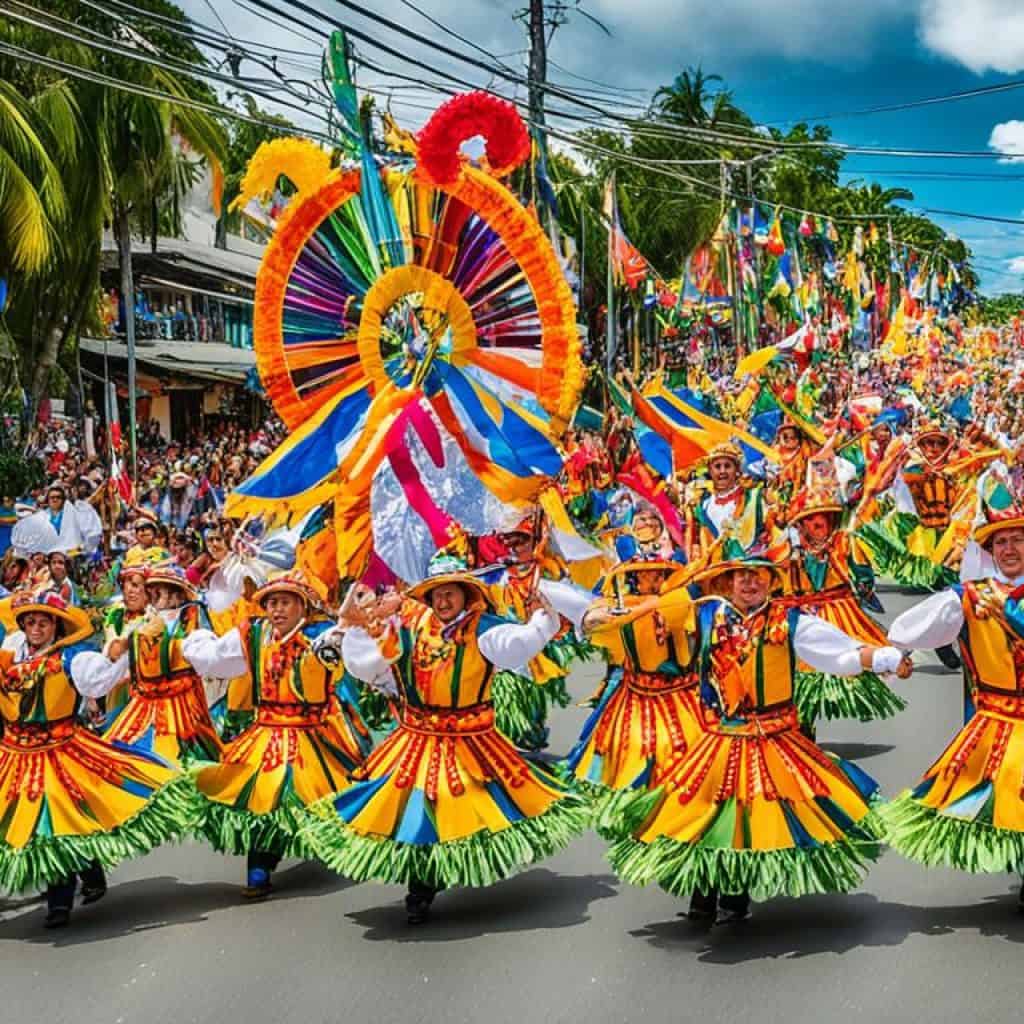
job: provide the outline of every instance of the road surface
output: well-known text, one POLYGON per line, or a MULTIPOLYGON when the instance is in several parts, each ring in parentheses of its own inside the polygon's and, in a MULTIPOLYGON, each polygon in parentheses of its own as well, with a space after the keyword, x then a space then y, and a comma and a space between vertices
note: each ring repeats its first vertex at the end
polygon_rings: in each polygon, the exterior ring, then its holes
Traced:
MULTIPOLYGON (((626 1021, 772 1022, 1013 1021, 1021 1016, 1024 919, 1016 913, 1016 882, 1010 875, 974 876, 917 867, 890 852, 875 866, 862 889, 850 895, 775 901, 755 906, 753 920, 739 928, 696 933, 680 915, 685 905, 657 889, 622 886, 608 869, 600 839, 591 833, 548 862, 488 890, 460 890, 440 895, 430 924, 408 928, 398 886, 348 883, 313 864, 285 864, 270 902, 246 906, 237 896, 244 864, 197 844, 163 848, 114 872, 106 900, 76 912, 70 928, 55 933, 41 929, 42 905, 29 899, 0 902, 0 996, 6 1021, 45 1024, 186 1024, 190 1022, 304 1024, 323 1022, 535 1022, 626 1021)), ((890 795, 916 780, 959 726, 961 707, 961 677, 920 654, 916 676, 899 686, 911 706, 893 721, 875 724, 842 723, 821 728, 820 742, 865 767, 890 795)), ((568 750, 586 712, 574 708, 557 714, 551 747, 558 753, 568 750)), ((571 690, 581 698, 591 692, 596 670, 587 668, 575 674, 571 690)), ((916 598, 893 592, 882 595, 891 613, 906 609, 916 598)))

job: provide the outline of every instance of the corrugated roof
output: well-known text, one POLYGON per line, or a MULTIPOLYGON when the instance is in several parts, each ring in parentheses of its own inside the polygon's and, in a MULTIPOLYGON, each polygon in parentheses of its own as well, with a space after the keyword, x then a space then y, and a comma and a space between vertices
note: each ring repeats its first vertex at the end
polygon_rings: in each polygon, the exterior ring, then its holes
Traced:
MULTIPOLYGON (((255 356, 252 350, 239 348, 223 343, 213 343, 157 340, 159 341, 137 341, 136 346, 136 361, 146 366, 203 378, 238 383, 244 382, 250 369, 255 366, 255 356)), ((120 341, 81 337, 80 344, 82 351, 102 357, 105 351, 110 358, 127 360, 127 345, 120 341)))

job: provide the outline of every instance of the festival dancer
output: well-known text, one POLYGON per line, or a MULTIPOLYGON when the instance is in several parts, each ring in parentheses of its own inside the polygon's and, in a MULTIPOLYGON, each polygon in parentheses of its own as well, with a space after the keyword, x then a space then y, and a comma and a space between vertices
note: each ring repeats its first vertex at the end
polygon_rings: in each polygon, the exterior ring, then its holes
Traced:
POLYGON ((598 634, 598 642, 607 649, 612 673, 618 668, 618 678, 605 688, 564 766, 571 783, 595 800, 594 819, 600 831, 607 831, 616 817, 622 799, 629 800, 639 791, 655 789, 703 731, 697 676, 691 665, 692 656, 693 608, 686 604, 663 610, 650 606, 668 577, 680 568, 679 564, 651 551, 615 566, 603 582, 604 597, 594 607, 612 612, 609 627, 598 634))
MULTIPOLYGON (((617 873, 628 882, 641 885, 654 881, 675 895, 691 893, 690 918, 701 923, 714 921, 719 905, 727 922, 746 919, 751 898, 847 891, 857 885, 868 862, 877 857, 880 828, 870 807, 877 784, 853 765, 826 754, 801 732, 792 697, 797 658, 831 674, 853 675, 865 670, 910 674, 909 662, 894 648, 861 645, 831 625, 771 597, 781 585, 782 570, 776 563, 746 553, 728 539, 722 549, 724 559, 696 575, 707 595, 695 602, 695 641, 707 730, 657 789, 624 811, 610 856, 617 873)), ((610 611, 594 610, 584 625, 595 630, 616 628, 610 611)), ((662 599, 668 607, 691 600, 678 586, 662 599)))
POLYGON ((409 589, 403 602, 367 611, 366 628, 345 617, 339 624, 341 653, 348 670, 362 680, 397 689, 402 718, 398 727, 353 774, 353 785, 317 809, 324 818, 310 832, 310 841, 321 860, 348 878, 408 884, 406 904, 410 924, 425 922, 437 891, 453 885, 484 886, 500 881, 520 866, 554 854, 587 826, 587 806, 541 765, 524 759, 495 728, 491 682, 496 669, 520 669, 543 649, 559 630, 559 617, 539 594, 528 603, 526 624, 511 623, 492 614, 489 590, 458 558, 444 556, 433 559, 427 578, 409 589))
POLYGON ((546 547, 537 515, 530 515, 498 537, 508 553, 502 577, 492 585, 493 604, 498 614, 513 619, 524 620, 526 606, 538 589, 560 615, 560 630, 538 655, 529 661, 525 672, 500 670, 492 681, 497 729, 522 749, 540 750, 546 747, 548 736, 547 717, 552 706, 565 707, 572 701, 565 684, 570 665, 589 654, 589 647, 578 638, 575 628, 593 597, 568 581, 565 566, 546 547))
MULTIPOLYGON (((786 524, 797 533, 797 543, 790 543, 773 555, 783 566, 786 576, 786 603, 824 619, 863 644, 878 647, 887 645, 885 631, 871 619, 865 610, 883 611, 874 591, 874 573, 858 538, 839 528, 844 507, 837 497, 822 490, 805 489, 794 498, 786 512, 786 524)), ((800 663, 795 676, 793 698, 803 724, 811 730, 819 719, 855 718, 863 722, 891 717, 907 705, 874 671, 866 670, 853 676, 822 673, 800 663)))
MULTIPOLYGON (((194 777, 205 804, 199 829, 218 851, 248 856, 244 899, 262 900, 272 893, 272 874, 283 856, 311 856, 301 834, 307 807, 346 788, 348 774, 362 761, 370 747, 370 735, 353 702, 339 702, 334 690, 342 672, 337 662, 325 663, 314 651, 314 641, 332 624, 317 612, 317 597, 303 576, 293 571, 279 573, 253 594, 252 603, 265 614, 247 619, 219 638, 209 630, 194 630, 183 642, 184 655, 200 674, 225 678, 247 675, 251 683, 245 704, 256 709, 255 718, 224 750, 219 764, 202 768, 194 777)), ((234 687, 228 693, 229 702, 239 697, 234 687)))
POLYGON ((775 447, 779 454, 780 461, 769 486, 773 503, 785 506, 806 486, 808 462, 817 448, 807 436, 802 428, 794 420, 787 418, 782 421, 775 435, 775 447))
MULTIPOLYGON (((974 531, 975 540, 990 554, 996 568, 990 577, 960 584, 934 595, 899 616, 888 631, 891 642, 904 649, 926 649, 958 641, 972 692, 964 726, 916 786, 882 809, 889 843, 904 855, 928 866, 944 866, 977 873, 1024 872, 1024 797, 1021 786, 1021 766, 1024 761, 1024 607, 1021 602, 1024 579, 1024 508, 999 487, 983 501, 983 522, 974 531)), ((1024 888, 1019 905, 1024 913, 1024 888)))
POLYGON ((105 870, 187 831, 195 813, 191 786, 172 765, 141 749, 114 744, 96 736, 76 719, 79 694, 98 698, 117 681, 118 673, 112 668, 102 679, 95 674, 87 683, 78 679, 74 664, 93 628, 85 611, 66 604, 57 594, 19 594, 4 601, 0 616, 7 628, 20 630, 0 653, 0 716, 4 722, 0 746, 0 888, 10 891, 46 889, 46 928, 64 927, 69 921, 79 878, 82 883, 82 903, 94 903, 106 893, 105 870))
POLYGON ((685 519, 685 549, 688 562, 696 562, 708 551, 725 531, 738 536, 744 545, 751 545, 768 530, 768 518, 763 488, 757 485, 747 486, 743 479, 743 457, 740 447, 730 442, 715 445, 708 453, 707 464, 711 485, 710 492, 701 496, 687 508, 685 519))
MULTIPOLYGON (((147 569, 164 561, 160 549, 151 548, 144 552, 138 552, 124 559, 117 574, 120 597, 106 611, 103 621, 103 640, 102 653, 109 656, 113 641, 129 636, 146 618, 145 614, 149 604, 145 583, 147 569)), ((109 719, 126 704, 129 696, 127 676, 109 691, 100 703, 109 719)))
POLYGON ((223 748, 208 707, 202 681, 184 655, 184 640, 190 633, 208 624, 204 610, 197 600, 196 591, 180 569, 167 565, 146 568, 144 581, 149 611, 131 632, 110 641, 104 653, 83 653, 76 664, 77 677, 88 683, 94 673, 106 678, 112 663, 120 671, 119 680, 128 680, 128 701, 114 713, 104 735, 108 741, 139 746, 176 765, 186 766, 195 761, 218 761, 223 748))

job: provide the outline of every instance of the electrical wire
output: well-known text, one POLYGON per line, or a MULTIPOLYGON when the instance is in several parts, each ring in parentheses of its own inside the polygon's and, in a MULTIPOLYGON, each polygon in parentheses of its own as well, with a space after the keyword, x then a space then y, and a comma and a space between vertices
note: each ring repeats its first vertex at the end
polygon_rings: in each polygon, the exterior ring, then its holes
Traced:
POLYGON ((108 86, 117 90, 168 102, 176 105, 271 128, 281 133, 302 137, 312 137, 332 144, 336 141, 330 136, 318 131, 280 123, 256 116, 243 113, 221 105, 208 103, 185 96, 180 96, 137 83, 129 83, 124 80, 43 55, 19 46, 0 41, 0 53, 43 67, 61 72, 75 78, 97 84, 108 86))

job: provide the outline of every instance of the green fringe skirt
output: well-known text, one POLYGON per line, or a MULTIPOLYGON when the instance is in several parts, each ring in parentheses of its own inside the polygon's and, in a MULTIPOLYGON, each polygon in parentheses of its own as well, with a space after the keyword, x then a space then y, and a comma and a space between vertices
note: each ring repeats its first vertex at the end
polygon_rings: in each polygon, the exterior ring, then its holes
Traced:
POLYGON ((794 701, 802 723, 813 724, 820 720, 853 719, 865 722, 890 718, 906 708, 906 701, 896 693, 874 672, 866 671, 854 677, 841 677, 825 673, 797 671, 794 681, 794 701))

